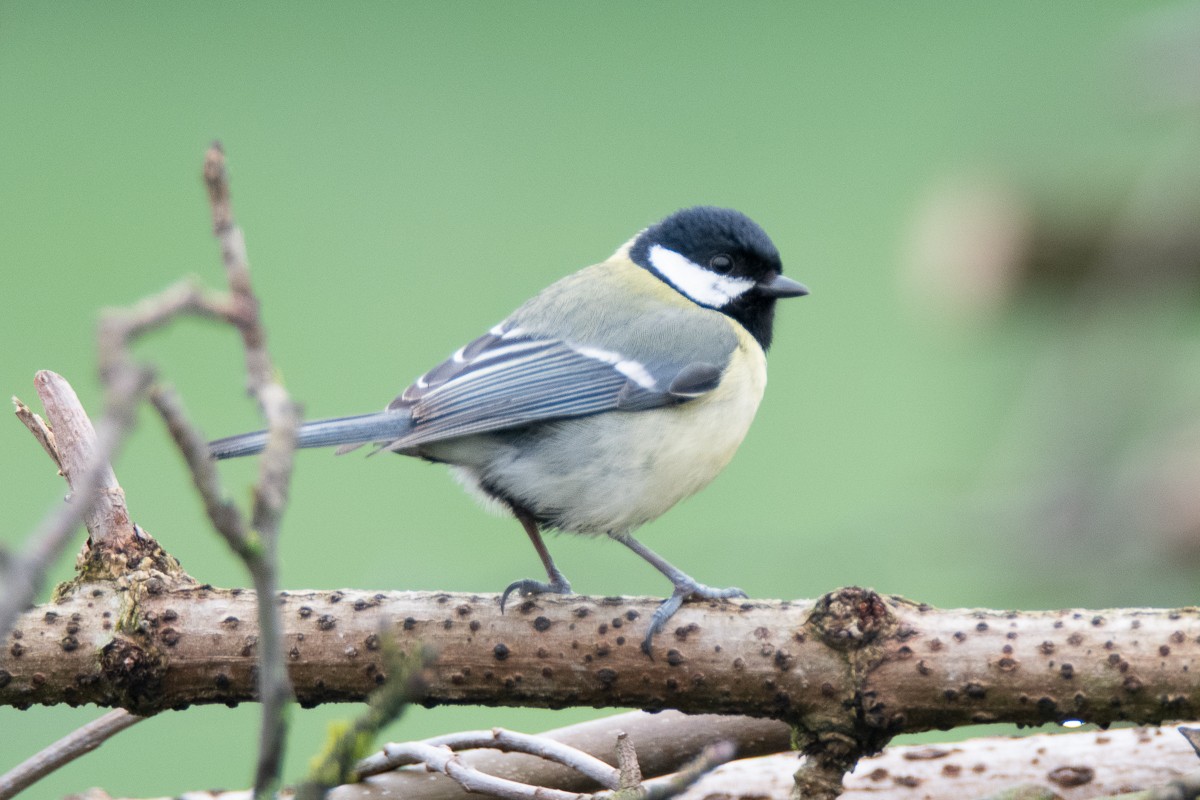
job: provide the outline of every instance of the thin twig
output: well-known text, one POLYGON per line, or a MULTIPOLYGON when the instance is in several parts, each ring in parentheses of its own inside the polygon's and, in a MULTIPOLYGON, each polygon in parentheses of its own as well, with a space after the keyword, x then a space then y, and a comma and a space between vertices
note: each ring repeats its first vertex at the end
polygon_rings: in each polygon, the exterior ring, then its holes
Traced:
POLYGON ((0 777, 0 800, 8 800, 48 774, 89 752, 93 751, 114 735, 145 719, 122 709, 115 709, 84 725, 35 754, 0 777))
POLYGON ((150 373, 135 363, 129 348, 132 340, 185 314, 222 320, 239 330, 244 344, 249 389, 257 398, 267 421, 269 434, 256 487, 251 531, 233 507, 222 500, 214 469, 199 457, 204 439, 187 420, 179 403, 167 389, 156 392, 155 407, 165 418, 190 467, 212 522, 250 571, 258 599, 259 661, 257 688, 263 711, 254 789, 257 797, 266 797, 278 783, 286 728, 284 710, 292 695, 284 660, 281 619, 275 604, 268 599, 277 596, 276 557, 279 521, 286 503, 299 411, 274 377, 255 298, 251 288, 243 234, 233 221, 223 155, 217 143, 205 155, 204 178, 212 206, 215 234, 219 241, 230 290, 229 294, 208 293, 191 280, 183 281, 126 309, 106 312, 98 329, 98 348, 101 376, 111 389, 136 372, 150 373))
MULTIPOLYGON (((413 763, 422 763, 429 769, 447 775, 469 793, 477 793, 510 800, 614 800, 627 797, 643 797, 655 800, 666 800, 681 793, 706 774, 733 757, 734 747, 727 741, 708 746, 700 756, 678 773, 631 787, 622 786, 609 788, 592 794, 584 794, 528 784, 487 774, 468 766, 447 746, 437 746, 423 742, 414 742, 402 746, 413 763)), ((622 783, 620 771, 608 768, 617 774, 617 782, 622 783)), ((640 772, 635 768, 628 773, 640 772)))
MULTIPOLYGON (((787 724, 765 719, 716 715, 689 715, 669 710, 657 713, 630 712, 537 734, 531 737, 538 740, 554 740, 601 759, 610 759, 614 737, 621 732, 627 732, 630 740, 638 742, 643 749, 638 758, 639 766, 645 775, 664 776, 679 770, 708 745, 726 739, 735 740, 740 756, 760 756, 789 749, 791 730, 787 724)), ((578 792, 589 791, 589 784, 607 786, 606 782, 548 760, 520 753, 502 752, 494 747, 461 752, 460 759, 466 764, 488 774, 516 779, 531 784, 578 792)), ((462 797, 460 789, 444 776, 428 776, 414 769, 400 769, 378 774, 340 797, 420 797, 429 800, 449 800, 462 797)), ((425 744, 443 743, 448 737, 436 737, 425 744)), ((383 756, 377 753, 365 761, 373 762, 383 756)), ((606 762, 604 769, 613 770, 606 762)))
POLYGON ((461 786, 464 791, 499 797, 508 800, 586 800, 590 795, 531 785, 486 774, 466 765, 449 747, 437 747, 418 742, 407 744, 413 756, 431 770, 445 774, 461 786))
POLYGON ((733 742, 725 741, 706 746, 699 757, 674 774, 644 782, 635 749, 626 734, 618 732, 616 736, 616 753, 619 767, 615 768, 587 753, 546 737, 522 734, 497 728, 490 731, 473 731, 450 734, 419 742, 390 743, 380 752, 360 762, 357 772, 361 778, 404 766, 422 764, 453 779, 466 791, 483 793, 514 800, 575 800, 642 796, 665 800, 682 792, 714 768, 730 760, 736 750, 733 742), (490 749, 536 756, 572 768, 606 789, 596 794, 583 794, 511 780, 488 774, 466 764, 454 753, 470 749, 490 749))
POLYGON ((243 233, 233 218, 224 154, 219 143, 214 143, 206 153, 203 174, 212 212, 214 236, 218 239, 233 301, 240 311, 238 328, 244 343, 248 389, 256 396, 268 426, 267 443, 259 463, 259 478, 255 487, 251 523, 258 536, 245 559, 257 590, 260 633, 259 696, 263 708, 255 786, 255 797, 267 797, 279 781, 286 729, 284 710, 292 695, 284 661, 283 628, 278 607, 272 600, 277 594, 277 544, 280 520, 287 501, 300 411, 275 378, 259 313, 259 303, 252 289, 243 233))
POLYGON ((62 465, 55 440, 54 433, 40 416, 32 411, 25 403, 15 396, 13 396, 14 413, 41 445, 46 453, 54 462, 62 475, 62 465))
MULTIPOLYGON (((603 787, 620 789, 620 775, 618 770, 597 758, 576 748, 542 736, 524 734, 495 727, 490 731, 470 731, 448 734, 417 743, 429 747, 445 747, 457 752, 472 749, 491 749, 507 752, 523 753, 561 764, 591 778, 603 787)), ((422 763, 422 757, 406 743, 388 743, 377 753, 359 762, 355 770, 360 777, 367 777, 404 766, 422 763)))
POLYGON ((180 399, 171 386, 160 383, 151 388, 148 399, 166 423, 168 431, 184 458, 196 489, 201 498, 211 523, 233 551, 244 560, 256 558, 242 513, 234 503, 225 498, 215 463, 210 456, 206 439, 189 420, 180 399))

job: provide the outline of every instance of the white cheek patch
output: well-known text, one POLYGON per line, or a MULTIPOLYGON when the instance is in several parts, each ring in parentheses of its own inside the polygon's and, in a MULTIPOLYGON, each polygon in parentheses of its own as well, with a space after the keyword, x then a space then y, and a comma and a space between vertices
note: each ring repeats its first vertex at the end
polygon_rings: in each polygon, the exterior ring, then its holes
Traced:
POLYGON ((751 279, 720 275, 693 262, 676 252, 656 244, 651 247, 648 255, 651 265, 679 291, 698 303, 708 306, 718 308, 737 298, 756 284, 751 279))

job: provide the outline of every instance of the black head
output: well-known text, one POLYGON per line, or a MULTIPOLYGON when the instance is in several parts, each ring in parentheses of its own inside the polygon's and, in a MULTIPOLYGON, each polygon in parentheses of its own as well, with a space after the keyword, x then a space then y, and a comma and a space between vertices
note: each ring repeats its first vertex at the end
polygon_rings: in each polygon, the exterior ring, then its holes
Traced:
POLYGON ((778 251, 764 231, 748 217, 734 210, 707 206, 699 206, 679 211, 639 234, 630 251, 631 259, 701 306, 721 311, 741 323, 765 350, 771 343, 775 301, 780 298, 800 296, 809 293, 803 285, 782 276, 782 265, 778 251))

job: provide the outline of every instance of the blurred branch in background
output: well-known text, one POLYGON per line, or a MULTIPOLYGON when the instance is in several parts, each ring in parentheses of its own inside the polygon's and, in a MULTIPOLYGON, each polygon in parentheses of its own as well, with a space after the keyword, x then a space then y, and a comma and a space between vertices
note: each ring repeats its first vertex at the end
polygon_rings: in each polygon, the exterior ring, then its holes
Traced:
MULTIPOLYGON (((160 386, 151 394, 188 461, 216 528, 248 567, 259 598, 276 597, 278 523, 286 503, 299 411, 274 375, 250 281, 243 237, 233 220, 223 153, 218 143, 206 153, 204 177, 212 211, 214 233, 220 244, 230 290, 228 294, 210 293, 185 280, 130 307, 104 313, 98 332, 100 373, 106 387, 106 416, 96 432, 69 384, 54 373, 39 371, 35 383, 50 421, 49 426, 15 397, 16 414, 49 454, 71 486, 73 494, 63 506, 55 508, 32 535, 26 554, 2 560, 4 582, 0 586, 0 634, 4 634, 34 598, 50 565, 82 518, 90 535, 79 558, 75 577, 55 590, 55 601, 66 602, 85 584, 108 581, 135 608, 140 598, 196 585, 195 581, 130 518, 109 460, 133 424, 135 411, 157 375, 154 368, 135 362, 130 349, 134 340, 187 314, 225 321, 242 333, 250 393, 257 398, 268 423, 268 439, 254 493, 253 530, 248 532, 236 507, 219 499, 220 489, 201 434, 188 423, 176 398, 160 386)), ((256 798, 269 796, 279 781, 286 722, 284 711, 291 694, 282 647, 282 627, 276 602, 258 602, 256 697, 262 704, 262 724, 255 787, 256 798)), ((106 649, 103 655, 129 673, 141 671, 137 645, 125 641, 125 656, 106 649)), ((70 744, 88 740, 86 726, 56 751, 53 768, 90 749, 70 744)), ((66 638, 58 640, 62 653, 78 649, 79 618, 71 620, 66 638)), ((19 641, 8 650, 11 658, 21 658, 26 646, 19 641)), ((119 635, 121 619, 116 628, 110 619, 104 629, 119 635)), ((44 622, 52 626, 58 615, 47 611, 44 622)), ((10 684, 13 674, 4 671, 0 684, 10 684)), ((126 726, 106 725, 109 736, 126 726)), ((89 597, 104 595, 93 587, 89 597)))
POLYGON ((1071 561, 1076 579, 1103 586, 1107 574, 1129 576, 1130 565, 1200 566, 1200 341, 1196 322, 1200 317, 1200 56, 1200 13, 1192 7, 1167 14, 1144 30, 1127 76, 1134 79, 1136 101, 1118 103, 1166 119, 1170 129, 1161 147, 1122 196, 1076 184, 1029 190, 1007 177, 964 177, 932 191, 915 224, 909 284, 928 310, 962 326, 988 320, 1000 334, 1014 334, 1032 322, 1048 328, 1047 342, 1032 363, 990 454, 982 459, 964 515, 988 517, 983 527, 1063 580, 1062 563, 1071 561), (1102 565, 1078 556, 1088 551, 1103 553, 1102 565))
MULTIPOLYGON (((1080 800, 1107 797, 1145 787, 1161 787, 1186 777, 1194 780, 1195 753, 1183 737, 1168 729, 1131 728, 1118 730, 982 738, 949 744, 896 746, 860 762, 857 771, 846 777, 842 800, 1080 800)), ((787 739, 785 728, 769 742, 783 752, 768 755, 755 746, 756 736, 739 737, 739 758, 714 770, 680 796, 681 800, 757 800, 789 796, 798 756, 786 751, 787 739)), ((676 738, 695 736, 720 726, 739 722, 738 718, 690 717, 665 711, 663 724, 655 724, 654 716, 635 712, 545 733, 538 737, 567 742, 611 763, 613 759, 611 743, 615 731, 626 730, 639 746, 639 757, 655 762, 656 771, 664 768, 658 748, 672 749, 676 738)), ((335 788, 329 795, 331 800, 464 800, 472 796, 441 774, 430 774, 420 767, 407 767, 335 788)), ((523 754, 482 749, 462 753, 459 759, 489 773, 535 779, 536 784, 570 792, 585 792, 597 785, 579 774, 523 754)), ((187 800, 249 800, 248 791, 187 792, 187 800)), ((102 790, 91 790, 71 800, 113 800, 102 790)), ((675 768, 684 765, 690 747, 673 755, 675 768)), ((1149 789, 1123 800, 1152 800, 1149 789)), ((769 725, 766 721, 744 720, 750 724, 769 725)), ((1158 797, 1187 798, 1186 793, 1158 797)))
POLYGON ((110 738, 144 719, 123 709, 114 709, 74 731, 0 776, 0 800, 8 800, 42 778, 77 758, 94 750, 110 738))

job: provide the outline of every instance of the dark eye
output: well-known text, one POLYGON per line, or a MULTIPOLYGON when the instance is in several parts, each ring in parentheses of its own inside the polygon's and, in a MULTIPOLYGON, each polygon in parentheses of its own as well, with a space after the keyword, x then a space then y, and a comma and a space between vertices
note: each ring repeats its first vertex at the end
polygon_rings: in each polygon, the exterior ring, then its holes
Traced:
POLYGON ((720 254, 713 256, 710 260, 709 265, 711 269, 719 273, 728 273, 733 267, 734 263, 732 257, 726 254, 720 254))

